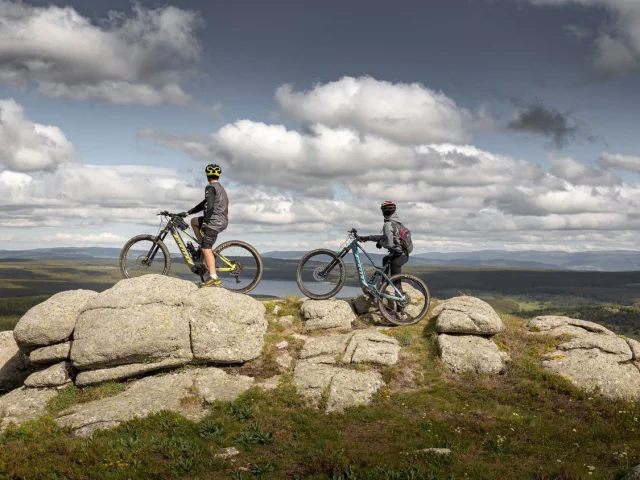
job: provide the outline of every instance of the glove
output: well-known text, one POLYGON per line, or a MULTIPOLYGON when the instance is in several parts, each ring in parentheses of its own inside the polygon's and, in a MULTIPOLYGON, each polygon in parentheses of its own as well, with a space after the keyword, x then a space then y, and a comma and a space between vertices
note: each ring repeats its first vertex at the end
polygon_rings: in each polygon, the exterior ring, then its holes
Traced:
POLYGON ((182 213, 178 213, 177 215, 184 218, 185 217, 189 216, 191 214, 188 212, 180 212, 182 213))
POLYGON ((370 240, 369 236, 360 236, 359 238, 358 236, 358 241, 362 242, 366 242, 370 240))
POLYGON ((376 248, 381 249, 382 247, 382 239, 380 239, 376 244, 376 248))

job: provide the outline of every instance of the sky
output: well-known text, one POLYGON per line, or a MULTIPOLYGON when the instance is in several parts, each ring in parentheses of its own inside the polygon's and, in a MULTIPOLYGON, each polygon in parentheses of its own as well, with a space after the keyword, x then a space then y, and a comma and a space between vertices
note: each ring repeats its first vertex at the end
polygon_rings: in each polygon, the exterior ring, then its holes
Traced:
POLYGON ((351 227, 366 235, 382 229, 381 201, 394 200, 401 220, 412 230, 415 252, 491 250, 639 250, 640 210, 640 4, 639 0, 366 0, 307 2, 288 0, 186 0, 169 2, 0 0, 0 250, 75 246, 121 247, 131 236, 159 231, 159 210, 186 211, 204 199, 205 165, 219 163, 230 202, 228 228, 218 240, 243 239, 262 251, 339 247, 351 227))

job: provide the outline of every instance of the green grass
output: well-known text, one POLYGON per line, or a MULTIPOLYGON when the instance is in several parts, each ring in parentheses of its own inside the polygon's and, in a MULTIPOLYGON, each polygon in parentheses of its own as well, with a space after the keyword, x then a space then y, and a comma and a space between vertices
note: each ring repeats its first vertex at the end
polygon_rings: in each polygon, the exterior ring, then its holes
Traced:
POLYGON ((9 331, 13 330, 15 326, 21 318, 21 315, 10 315, 6 316, 0 316, 0 331, 9 331))
MULTIPOLYGON (((191 422, 174 413, 163 412, 126 423, 113 430, 99 432, 89 439, 79 438, 46 418, 7 430, 0 438, 0 478, 69 479, 100 478, 178 478, 201 479, 222 478, 399 479, 411 478, 618 479, 640 461, 640 405, 608 401, 582 393, 566 381, 539 368, 538 357, 554 349, 560 340, 526 335, 522 329, 523 319, 503 314, 507 329, 495 336, 496 343, 514 359, 503 376, 453 375, 437 360, 433 324, 395 328, 387 333, 399 340, 403 347, 399 364, 381 369, 387 385, 368 407, 349 408, 342 414, 327 414, 308 407, 289 382, 268 393, 253 388, 233 403, 216 403, 209 408, 208 415, 201 422, 191 422), (214 457, 222 448, 235 446, 241 453, 232 461, 214 457), (430 447, 451 448, 452 455, 444 457, 420 451, 430 447)), ((68 386, 50 406, 51 415, 75 403, 117 393, 121 383, 82 389, 68 386)))
POLYGON ((51 413, 58 413, 74 405, 85 403, 116 395, 126 389, 126 383, 111 382, 107 382, 96 386, 91 386, 79 388, 72 384, 60 390, 58 396, 51 399, 47 405, 47 411, 51 413))

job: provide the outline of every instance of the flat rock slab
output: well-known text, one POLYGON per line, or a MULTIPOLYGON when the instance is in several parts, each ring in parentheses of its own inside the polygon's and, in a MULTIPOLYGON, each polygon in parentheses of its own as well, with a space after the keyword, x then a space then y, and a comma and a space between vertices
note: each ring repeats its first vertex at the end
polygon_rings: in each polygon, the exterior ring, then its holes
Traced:
POLYGON ((231 375, 220 369, 216 368, 205 368, 198 371, 195 380, 195 388, 198 396, 202 398, 204 402, 210 404, 217 401, 232 401, 249 389, 255 385, 255 379, 251 377, 242 375, 231 375))
POLYGON ((352 337, 354 333, 348 333, 346 334, 325 335, 314 337, 309 337, 306 341, 299 355, 299 358, 304 359, 325 355, 332 356, 335 360, 345 352, 349 341, 352 337))
POLYGON ((392 365, 397 363, 400 349, 398 340, 373 329, 354 332, 346 349, 342 358, 343 363, 371 363, 383 365, 392 365))
POLYGON ((13 330, 14 337, 20 348, 27 352, 41 347, 64 342, 70 338, 73 332, 79 316, 89 301, 97 296, 97 292, 86 290, 72 290, 58 293, 27 311, 13 330))
POLYGON ((343 369, 339 369, 334 375, 330 384, 326 412, 342 412, 345 408, 349 407, 369 404, 374 394, 384 386, 385 384, 380 373, 376 371, 366 371, 366 372, 343 369))
POLYGON ((356 317, 349 303, 345 301, 332 299, 333 300, 306 300, 301 307, 301 312, 304 318, 304 325, 307 330, 332 329, 342 329, 349 330, 356 317))
POLYGON ((49 367, 44 370, 38 371, 33 373, 25 380, 24 385, 31 388, 56 387, 65 385, 72 382, 74 373, 71 364, 68 362, 64 361, 49 367))
POLYGON ((391 365, 397 363, 400 349, 399 343, 395 338, 388 336, 373 328, 343 334, 338 334, 309 337, 299 355, 300 359, 307 359, 311 362, 329 364, 340 362, 345 363, 371 363, 385 365, 391 365))
POLYGON ((151 274, 134 278, 121 280, 112 287, 95 296, 86 305, 83 311, 105 308, 116 309, 127 309, 141 305, 156 304, 168 306, 182 306, 188 296, 197 291, 198 287, 193 283, 173 277, 155 274, 151 274))
POLYGON ((633 356, 630 346, 625 339, 615 336, 598 333, 590 333, 589 333, 562 343, 558 347, 559 350, 591 349, 596 348, 605 353, 611 354, 615 360, 621 362, 631 360, 633 356))
POLYGON ((596 323, 572 318, 564 316, 556 316, 551 315, 547 316, 539 316, 534 318, 527 322, 527 328, 533 331, 555 335, 560 335, 564 333, 576 336, 581 336, 590 333, 598 333, 612 336, 616 336, 614 332, 596 323))
POLYGON ((467 334, 490 335, 499 333, 504 328, 501 319, 492 307, 487 303, 477 298, 468 296, 461 296, 452 298, 441 303, 430 313, 430 318, 437 317, 435 328, 438 333, 448 333, 467 334))
POLYGON ((229 401, 234 399, 253 385, 253 379, 248 377, 227 375, 223 370, 212 368, 202 368, 145 378, 132 382, 126 391, 114 396, 75 406, 64 412, 56 421, 62 426, 74 428, 76 435, 89 436, 98 429, 111 428, 136 417, 142 417, 164 410, 175 411, 193 420, 200 420, 206 413, 205 407, 189 402, 184 402, 183 399, 195 396, 203 402, 211 403, 217 400, 229 401))
POLYGON ((0 392, 10 390, 21 385, 24 380, 30 373, 31 369, 28 357, 20 350, 11 331, 0 332, 0 392))
POLYGON ((49 400, 59 395, 56 389, 35 389, 23 387, 12 391, 0 397, 0 431, 4 430, 11 422, 19 426, 24 422, 38 418, 46 413, 46 406, 49 400))
POLYGON ((506 362, 510 360, 509 356, 498 348, 498 346, 489 339, 483 337, 472 335, 452 335, 442 334, 438 336, 437 341, 440 357, 450 370, 457 373, 470 372, 481 374, 497 374, 503 372, 506 366, 506 362))
POLYGON ((74 334, 74 339, 70 355, 73 366, 79 369, 93 369, 132 363, 155 362, 168 358, 179 359, 188 363, 192 358, 189 321, 183 318, 183 308, 161 304, 147 304, 124 308, 99 308, 86 311, 80 315, 74 334))
POLYGON ((31 363, 39 365, 55 363, 69 359, 72 342, 68 340, 68 342, 61 343, 33 350, 29 355, 29 359, 31 363))
POLYGON ((358 371, 322 364, 313 363, 309 361, 300 361, 296 366, 293 377, 293 381, 300 393, 309 399, 313 405, 318 406, 324 393, 327 393, 326 412, 340 412, 348 407, 369 404, 374 394, 385 385, 379 372, 373 371, 358 371))
POLYGON ((130 378, 165 369, 180 367, 187 363, 186 359, 176 358, 169 358, 157 362, 137 363, 101 369, 82 371, 77 374, 75 381, 76 386, 81 387, 101 383, 107 381, 116 381, 130 378))
POLYGON ((190 324, 192 345, 194 360, 204 362, 227 363, 237 363, 249 361, 261 356, 264 345, 264 336, 269 326, 265 316, 266 308, 262 303, 248 296, 220 288, 206 288, 197 291, 186 300, 183 316, 190 324))
POLYGON ((566 378, 579 388, 587 392, 599 394, 612 399, 637 400, 640 396, 640 371, 637 366, 629 362, 620 362, 615 355, 604 352, 598 348, 586 349, 561 350, 548 354, 542 362, 543 368, 566 378))

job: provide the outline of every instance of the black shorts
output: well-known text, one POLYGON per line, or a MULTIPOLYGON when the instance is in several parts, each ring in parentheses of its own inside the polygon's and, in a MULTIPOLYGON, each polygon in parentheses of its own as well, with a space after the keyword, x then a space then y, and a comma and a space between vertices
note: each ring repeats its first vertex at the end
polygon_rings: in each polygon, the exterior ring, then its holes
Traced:
POLYGON ((203 237, 201 247, 204 249, 211 249, 215 243, 219 232, 207 226, 205 229, 202 228, 204 217, 200 216, 202 217, 198 217, 198 223, 200 231, 203 237))

